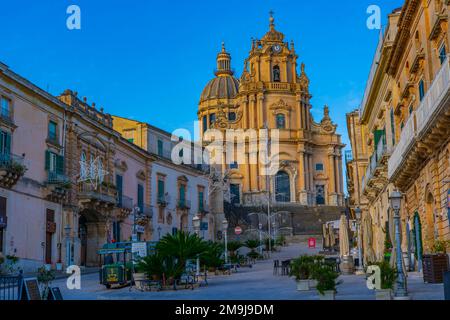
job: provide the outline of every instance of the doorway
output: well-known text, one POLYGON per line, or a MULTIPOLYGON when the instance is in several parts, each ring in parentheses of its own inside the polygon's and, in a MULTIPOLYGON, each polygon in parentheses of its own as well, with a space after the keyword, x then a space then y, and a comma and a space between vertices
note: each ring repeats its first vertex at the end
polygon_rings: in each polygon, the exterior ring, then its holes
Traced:
POLYGON ((323 185, 317 185, 316 188, 316 205, 325 205, 325 186, 323 185))
POLYGON ((79 219, 79 231, 78 231, 80 243, 80 265, 82 266, 86 266, 87 258, 87 222, 85 217, 82 215, 79 219))

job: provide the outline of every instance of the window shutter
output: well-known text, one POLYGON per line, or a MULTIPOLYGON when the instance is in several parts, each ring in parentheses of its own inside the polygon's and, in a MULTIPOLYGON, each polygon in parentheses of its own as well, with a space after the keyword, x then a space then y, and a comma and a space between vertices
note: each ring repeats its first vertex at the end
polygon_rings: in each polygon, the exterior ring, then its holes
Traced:
POLYGON ((57 174, 64 174, 64 157, 59 155, 57 155, 56 160, 56 170, 57 174))
POLYGON ((47 170, 47 172, 50 168, 50 151, 48 150, 46 150, 45 155, 45 170, 47 170))
POLYGON ((162 180, 158 180, 158 197, 161 199, 164 195, 165 192, 164 187, 164 181, 162 180))
POLYGON ((5 141, 5 145, 4 150, 5 154, 10 154, 11 152, 11 135, 10 133, 6 133, 5 141))
POLYGON ((142 214, 143 210, 143 202, 144 190, 142 185, 138 184, 138 206, 140 209, 142 214))

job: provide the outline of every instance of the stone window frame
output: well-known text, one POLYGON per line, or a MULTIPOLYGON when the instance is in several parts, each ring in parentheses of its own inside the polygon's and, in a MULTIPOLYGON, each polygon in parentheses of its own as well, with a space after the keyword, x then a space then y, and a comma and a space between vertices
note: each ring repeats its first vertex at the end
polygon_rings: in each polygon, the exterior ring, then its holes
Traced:
MULTIPOLYGON (((9 121, 1 116, 2 114, 0 109, 0 115, 1 123, 2 127, 4 125, 8 127, 10 127, 14 122, 15 99, 14 95, 11 93, 4 90, 0 89, 0 103, 1 103, 1 99, 4 99, 9 101, 9 121)), ((14 127, 11 131, 13 131, 14 128, 15 130, 15 125, 14 127)), ((0 106, 1 109, 1 104, 0 106)))
POLYGON ((181 202, 181 186, 184 186, 185 194, 184 193, 184 198, 185 202, 188 201, 188 184, 189 180, 186 176, 182 175, 177 178, 177 204, 180 200, 181 202))

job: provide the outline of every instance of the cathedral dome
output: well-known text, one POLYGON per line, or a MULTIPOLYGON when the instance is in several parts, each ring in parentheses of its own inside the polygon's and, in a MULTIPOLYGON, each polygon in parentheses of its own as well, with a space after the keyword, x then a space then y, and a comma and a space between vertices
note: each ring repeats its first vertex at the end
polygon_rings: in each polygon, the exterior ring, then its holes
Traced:
POLYGON ((204 101, 214 99, 233 99, 237 95, 239 88, 239 82, 236 78, 231 75, 226 75, 224 76, 219 76, 213 79, 207 84, 202 93, 201 97, 201 101, 204 101))
POLYGON ((204 89, 201 96, 200 103, 207 100, 218 99, 233 99, 237 95, 239 87, 239 81, 233 76, 234 72, 231 68, 231 55, 226 51, 224 42, 222 44, 222 49, 217 56, 217 68, 215 72, 216 77, 209 82, 204 89))

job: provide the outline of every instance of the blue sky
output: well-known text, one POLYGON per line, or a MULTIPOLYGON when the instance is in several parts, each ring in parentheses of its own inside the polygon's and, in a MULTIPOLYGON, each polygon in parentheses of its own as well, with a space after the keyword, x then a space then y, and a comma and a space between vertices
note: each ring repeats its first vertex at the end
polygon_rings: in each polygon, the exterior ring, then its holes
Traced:
POLYGON ((268 29, 268 11, 275 10, 276 28, 285 34, 287 40, 294 39, 300 62, 304 62, 311 81, 313 115, 316 121, 321 120, 323 104, 329 104, 332 118, 339 126, 338 130, 349 147, 345 124, 345 114, 360 105, 378 37, 378 31, 366 28, 367 7, 373 3, 382 9, 383 24, 391 11, 403 4, 403 0, 344 0, 340 1, 318 0, 313 1, 293 0, 163 1, 134 0, 130 1, 116 0, 27 0, 2 0, 0 15, 0 60, 16 72, 53 94, 57 95, 69 87, 110 113, 145 121, 169 131, 179 128, 191 129, 196 116, 198 101, 203 88, 213 76, 216 55, 223 40, 233 59, 233 67, 240 77, 244 60, 250 49, 252 37, 261 38, 268 29), (67 30, 66 25, 66 8, 74 3, 81 8, 81 30, 67 30))

